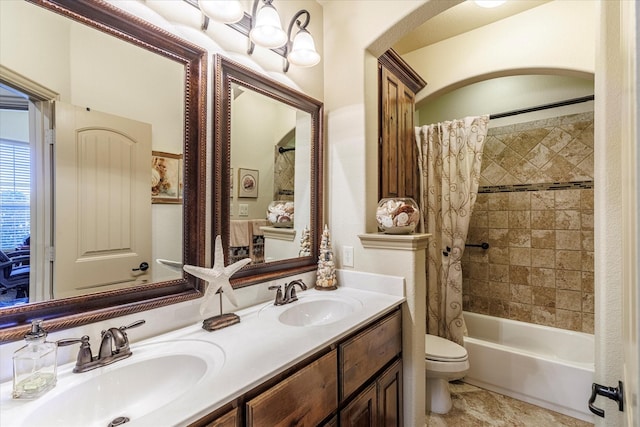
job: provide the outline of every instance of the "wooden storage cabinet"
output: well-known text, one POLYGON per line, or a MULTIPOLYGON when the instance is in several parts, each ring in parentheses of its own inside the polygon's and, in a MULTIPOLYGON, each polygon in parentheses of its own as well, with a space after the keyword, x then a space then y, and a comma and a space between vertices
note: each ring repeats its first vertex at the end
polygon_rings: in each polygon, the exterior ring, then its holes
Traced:
POLYGON ((389 50, 378 59, 379 68, 379 197, 410 197, 419 202, 420 177, 418 166, 419 157, 415 136, 414 114, 415 110, 415 94, 426 86, 426 82, 393 50, 389 50))
POLYGON ((337 350, 333 351, 308 365, 263 393, 247 402, 247 426, 261 427, 266 426, 317 426, 326 418, 336 411, 338 405, 337 388, 337 350))

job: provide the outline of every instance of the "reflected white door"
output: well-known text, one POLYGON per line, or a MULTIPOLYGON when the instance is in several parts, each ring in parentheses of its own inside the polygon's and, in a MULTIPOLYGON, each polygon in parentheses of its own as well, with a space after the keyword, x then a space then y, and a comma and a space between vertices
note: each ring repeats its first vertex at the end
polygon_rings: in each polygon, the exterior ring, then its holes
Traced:
POLYGON ((56 140, 55 145, 55 196, 54 221, 55 225, 54 296, 59 298, 132 286, 142 283, 150 275, 151 261, 151 205, 150 182, 151 148, 151 125, 67 104, 56 102, 55 113, 56 140), (150 266, 146 273, 136 269, 145 261, 150 266))

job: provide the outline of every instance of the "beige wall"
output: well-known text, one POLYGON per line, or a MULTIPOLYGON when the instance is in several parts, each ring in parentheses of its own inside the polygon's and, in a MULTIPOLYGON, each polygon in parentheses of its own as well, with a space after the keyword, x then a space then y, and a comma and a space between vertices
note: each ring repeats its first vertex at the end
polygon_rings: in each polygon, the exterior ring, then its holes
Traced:
MULTIPOLYGON (((416 121, 419 126, 474 115, 493 114, 522 109, 594 94, 593 76, 586 78, 558 75, 532 75, 528 74, 495 78, 478 82, 426 100, 417 106, 416 121)), ((491 120, 489 127, 503 126, 528 121, 545 119, 562 115, 593 111, 593 101, 556 108, 491 120)))
POLYGON ((233 102, 231 126, 232 141, 231 166, 234 170, 234 188, 231 200, 232 205, 231 214, 231 219, 262 219, 266 218, 267 207, 273 199, 274 189, 274 151, 277 144, 285 134, 296 126, 296 111, 288 106, 272 101, 271 99, 250 90, 244 90, 233 102), (258 198, 238 198, 239 168, 259 170, 258 198), (241 217, 238 211, 240 203, 248 205, 250 215, 241 217))
POLYGON ((416 96, 417 100, 434 97, 460 86, 493 77, 516 74, 532 74, 552 70, 562 70, 568 74, 583 75, 592 73, 595 65, 595 51, 593 42, 596 37, 596 20, 597 2, 568 0, 549 2, 511 17, 409 53, 402 56, 429 84, 416 96))

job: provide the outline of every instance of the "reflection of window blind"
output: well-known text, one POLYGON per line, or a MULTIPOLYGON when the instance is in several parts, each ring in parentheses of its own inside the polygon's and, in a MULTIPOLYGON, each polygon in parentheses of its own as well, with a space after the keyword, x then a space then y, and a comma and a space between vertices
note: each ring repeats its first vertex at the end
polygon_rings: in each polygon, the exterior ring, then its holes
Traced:
POLYGON ((4 139, 0 139, 0 249, 12 249, 22 244, 24 240, 30 233, 30 154, 29 143, 4 139))

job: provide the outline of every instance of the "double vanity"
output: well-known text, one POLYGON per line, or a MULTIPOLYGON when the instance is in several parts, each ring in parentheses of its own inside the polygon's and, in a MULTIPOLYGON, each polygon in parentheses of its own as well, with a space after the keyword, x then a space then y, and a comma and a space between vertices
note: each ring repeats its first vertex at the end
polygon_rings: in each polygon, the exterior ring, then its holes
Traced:
POLYGON ((32 401, 11 399, 11 381, 0 385, 2 426, 105 426, 123 424, 134 426, 183 425, 206 426, 272 425, 297 420, 303 425, 336 425, 339 418, 349 425, 364 417, 402 417, 402 373, 401 360, 402 340, 400 304, 404 301, 402 289, 396 286, 377 292, 344 286, 332 292, 313 290, 298 292, 298 301, 277 306, 271 301, 238 311, 241 323, 209 333, 196 324, 136 343, 136 330, 130 331, 132 357, 83 373, 72 373, 75 363, 58 366, 58 386, 41 397, 32 401))

